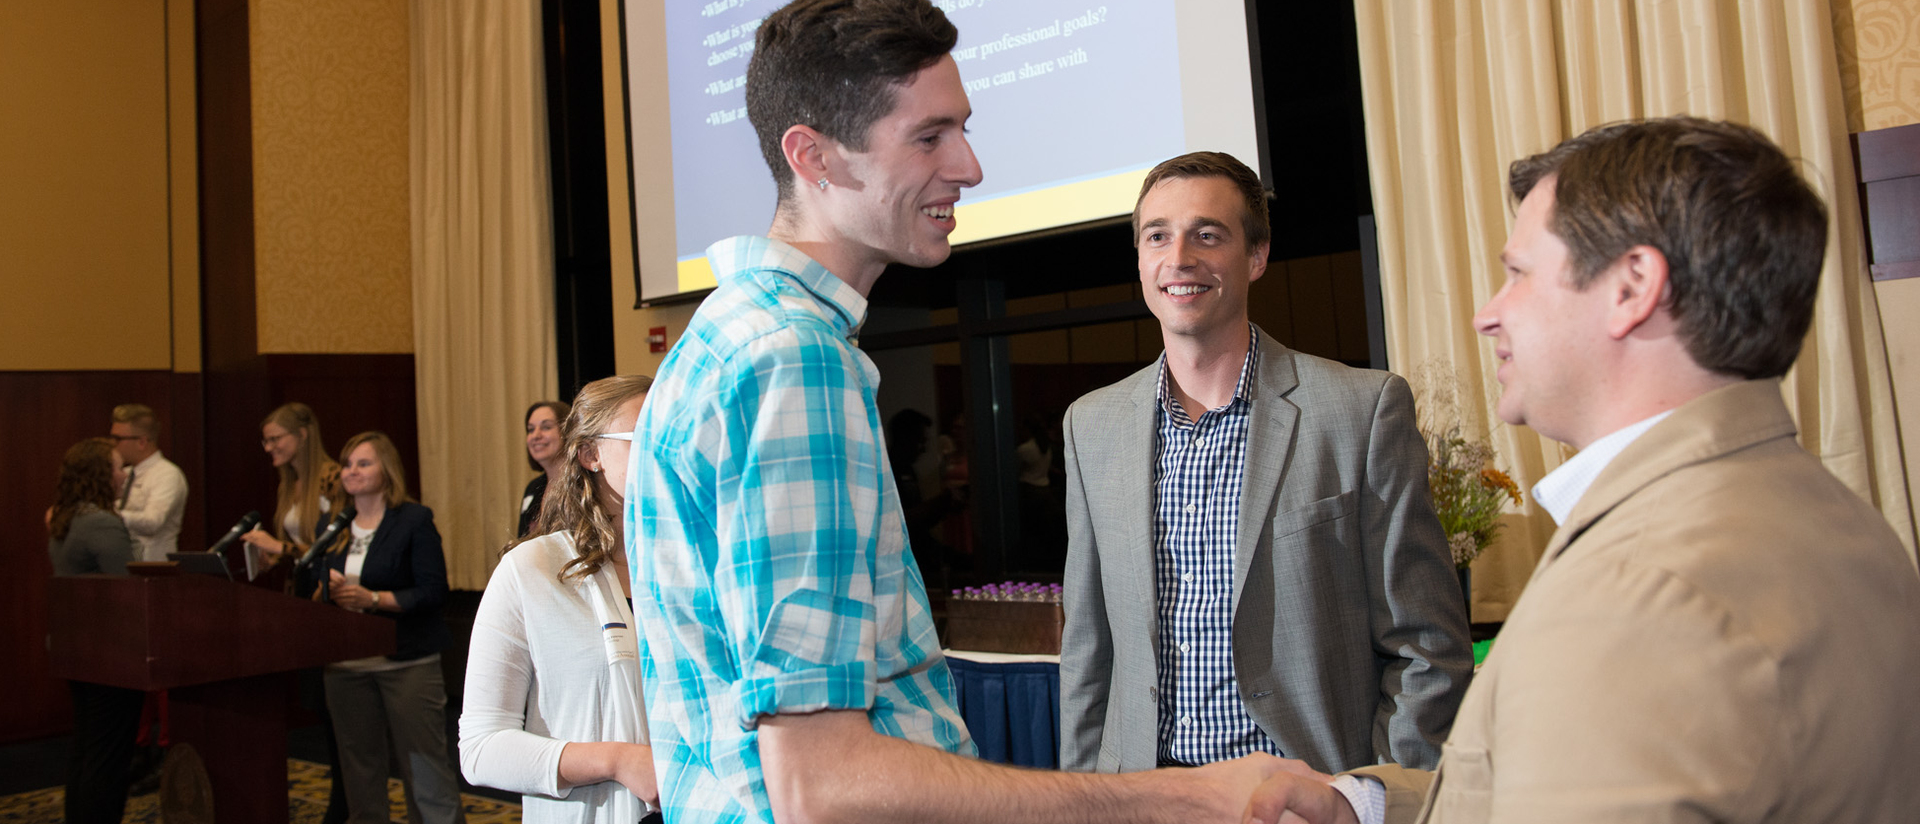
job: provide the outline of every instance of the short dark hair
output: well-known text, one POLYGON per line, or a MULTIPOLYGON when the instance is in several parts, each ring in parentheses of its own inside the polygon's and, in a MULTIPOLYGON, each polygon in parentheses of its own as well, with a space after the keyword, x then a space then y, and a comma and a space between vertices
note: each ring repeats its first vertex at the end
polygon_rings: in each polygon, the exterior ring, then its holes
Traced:
POLYGON ((1139 205, 1157 184, 1167 179, 1220 177, 1233 183, 1243 198, 1242 228, 1249 248, 1269 241, 1271 237, 1269 214, 1264 186, 1256 173, 1232 155, 1218 152, 1202 151, 1179 156, 1162 162, 1149 171, 1141 186, 1132 217, 1134 243, 1138 246, 1140 231, 1139 205))
MULTIPOLYGON (((889 451, 901 449, 910 439, 924 437, 927 427, 932 426, 932 419, 912 408, 903 408, 888 419, 885 431, 889 451)), ((894 454, 893 459, 910 461, 918 456, 894 454)))
POLYGON ((1780 377, 1793 365, 1810 324, 1826 245, 1826 208, 1784 153, 1762 133, 1746 125, 1684 117, 1606 124, 1511 165, 1508 186, 1517 202, 1543 180, 1553 176, 1555 204, 1547 227, 1569 247, 1573 288, 1584 289, 1636 244, 1654 247, 1664 255, 1670 272, 1665 306, 1689 355, 1704 369, 1748 379, 1780 377))
POLYGON ((794 125, 806 125, 856 151, 866 151, 869 127, 894 109, 897 87, 953 50, 959 34, 943 12, 927 0, 796 0, 767 16, 757 31, 755 49, 747 70, 745 92, 748 115, 783 202, 792 195, 794 180, 781 147, 782 136, 794 125))

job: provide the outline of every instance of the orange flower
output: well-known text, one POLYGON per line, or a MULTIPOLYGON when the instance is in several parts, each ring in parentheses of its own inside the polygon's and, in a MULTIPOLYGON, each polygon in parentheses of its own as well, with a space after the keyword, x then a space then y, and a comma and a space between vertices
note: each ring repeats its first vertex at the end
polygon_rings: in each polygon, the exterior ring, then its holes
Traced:
POLYGON ((1484 483, 1490 487, 1505 490, 1515 505, 1521 503, 1521 495, 1518 486, 1510 477, 1500 470, 1495 468, 1486 468, 1481 471, 1481 476, 1484 483))

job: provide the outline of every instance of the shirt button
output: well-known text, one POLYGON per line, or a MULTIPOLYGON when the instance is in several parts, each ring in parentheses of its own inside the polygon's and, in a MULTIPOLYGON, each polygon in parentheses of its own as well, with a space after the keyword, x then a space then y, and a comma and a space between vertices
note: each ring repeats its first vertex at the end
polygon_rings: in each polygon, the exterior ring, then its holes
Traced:
POLYGON ((1156 687, 1149 687, 1149 694, 1150 700, 1157 702, 1158 700, 1158 692, 1156 687))
POLYGON ((1198 507, 1194 504, 1190 503, 1184 507, 1184 513, 1190 514, 1195 513, 1198 507))
POLYGON ((1190 651, 1190 644, 1186 642, 1183 642, 1179 644, 1178 648, 1180 652, 1185 653, 1190 651))
POLYGON ((1190 727, 1192 724, 1192 720, 1190 716, 1182 716, 1179 721, 1180 725, 1184 727, 1190 727))
POLYGON ((1192 573, 1186 573, 1182 575, 1182 581, 1188 583, 1192 582, 1194 577, 1192 573))

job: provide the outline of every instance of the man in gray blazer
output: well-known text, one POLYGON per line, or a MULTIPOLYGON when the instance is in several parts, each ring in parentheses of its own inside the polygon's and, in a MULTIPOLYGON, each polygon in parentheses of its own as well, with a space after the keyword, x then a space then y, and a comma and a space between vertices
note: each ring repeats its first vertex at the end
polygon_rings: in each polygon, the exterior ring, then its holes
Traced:
POLYGON ((1248 322, 1247 289, 1264 271, 1270 242, 1265 194, 1257 175, 1231 156, 1207 151, 1171 159, 1148 173, 1133 217, 1144 298, 1162 325, 1166 353, 1158 363, 1076 401, 1064 420, 1069 533, 1061 672, 1063 769, 1120 772, 1215 761, 1253 752, 1284 754, 1323 771, 1387 762, 1434 764, 1470 675, 1471 655, 1463 604, 1444 537, 1427 494, 1425 450, 1406 381, 1291 351, 1248 322))

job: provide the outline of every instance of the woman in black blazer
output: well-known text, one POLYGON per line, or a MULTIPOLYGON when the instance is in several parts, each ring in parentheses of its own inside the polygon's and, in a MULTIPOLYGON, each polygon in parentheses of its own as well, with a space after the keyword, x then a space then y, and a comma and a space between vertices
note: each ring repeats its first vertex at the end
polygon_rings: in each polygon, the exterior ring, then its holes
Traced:
POLYGON ((451 638, 440 613, 447 594, 445 560, 431 510, 407 498, 405 475, 396 448, 382 432, 366 432, 349 439, 341 453, 341 487, 354 506, 351 530, 334 541, 326 558, 329 598, 338 606, 396 621, 396 654, 334 663, 326 671, 326 695, 338 743, 351 823, 388 821, 386 786, 389 740, 399 759, 412 820, 438 824, 463 821, 457 778, 450 765, 445 737, 445 690, 439 655, 451 638))
POLYGON ((517 539, 532 537, 529 533, 540 513, 546 491, 550 483, 559 479, 563 462, 561 425, 569 416, 570 406, 566 402, 543 400, 533 404, 528 408, 525 422, 527 455, 530 468, 539 473, 525 487, 515 534, 517 539))

